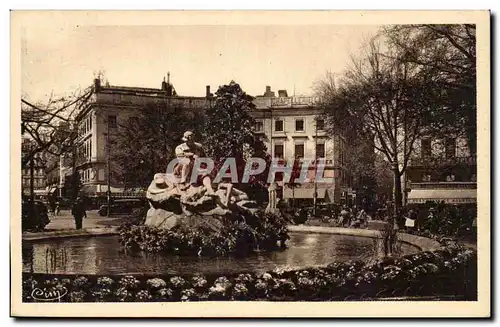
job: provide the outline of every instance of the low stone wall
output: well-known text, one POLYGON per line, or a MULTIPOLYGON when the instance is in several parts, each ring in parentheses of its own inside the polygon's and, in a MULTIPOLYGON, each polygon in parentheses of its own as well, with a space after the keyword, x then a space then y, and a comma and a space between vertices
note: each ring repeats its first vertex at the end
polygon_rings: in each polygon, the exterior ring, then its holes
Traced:
MULTIPOLYGON (((74 237, 114 235, 118 235, 118 227, 110 227, 108 228, 100 228, 76 230, 68 230, 34 233, 25 233, 21 236, 23 241, 30 241, 74 237)), ((346 235, 375 238, 380 237, 380 231, 369 229, 357 229, 337 227, 331 227, 296 225, 290 225, 288 228, 290 232, 297 232, 320 233, 346 235)), ((423 251, 432 251, 440 248, 441 247, 440 243, 435 240, 429 238, 403 233, 399 233, 399 239, 403 242, 417 247, 423 251)))
POLYGON ((114 235, 118 234, 118 227, 108 227, 106 228, 97 228, 77 230, 65 230, 45 232, 33 233, 23 233, 22 238, 23 241, 33 241, 42 240, 63 238, 76 237, 95 236, 114 235))
MULTIPOLYGON (((380 230, 364 229, 359 229, 336 227, 309 226, 301 225, 294 225, 288 227, 290 232, 297 232, 320 233, 344 235, 365 237, 376 238, 380 237, 380 230)), ((441 248, 441 244, 435 240, 419 236, 403 233, 398 233, 399 240, 403 242, 417 247, 423 251, 432 251, 441 248)))

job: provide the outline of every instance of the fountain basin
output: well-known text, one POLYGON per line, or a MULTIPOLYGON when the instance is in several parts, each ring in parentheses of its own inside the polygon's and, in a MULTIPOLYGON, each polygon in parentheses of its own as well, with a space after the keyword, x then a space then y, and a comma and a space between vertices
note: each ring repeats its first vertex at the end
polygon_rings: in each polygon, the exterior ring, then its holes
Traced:
MULTIPOLYGON (((222 274, 246 272, 264 272, 278 268, 285 269, 299 269, 324 266, 336 261, 367 260, 381 256, 379 241, 373 231, 354 230, 350 235, 345 235, 351 230, 341 229, 345 231, 298 226, 302 228, 291 228, 290 238, 287 243, 288 248, 280 251, 256 253, 246 257, 225 257, 213 258, 164 255, 156 253, 130 252, 123 249, 117 235, 109 235, 86 237, 67 237, 32 240, 23 242, 23 271, 29 273, 64 274, 126 275, 189 274, 222 274)), ((421 247, 403 242, 401 245, 402 255, 420 251, 421 247)))

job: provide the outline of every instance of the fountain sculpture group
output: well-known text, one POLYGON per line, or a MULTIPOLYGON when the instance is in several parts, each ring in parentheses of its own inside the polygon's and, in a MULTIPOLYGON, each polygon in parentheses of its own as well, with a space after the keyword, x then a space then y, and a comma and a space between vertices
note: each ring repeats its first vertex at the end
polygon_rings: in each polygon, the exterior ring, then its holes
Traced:
POLYGON ((150 208, 147 213, 145 225, 165 229, 172 229, 188 217, 199 216, 225 216, 243 212, 250 213, 255 213, 257 209, 256 203, 250 200, 245 192, 237 189, 230 183, 219 183, 215 191, 210 176, 204 174, 193 184, 190 180, 194 159, 203 155, 201 144, 193 142, 193 133, 185 132, 183 140, 186 141, 176 148, 176 154, 180 161, 171 173, 157 173, 148 188, 146 197, 150 204, 150 208))

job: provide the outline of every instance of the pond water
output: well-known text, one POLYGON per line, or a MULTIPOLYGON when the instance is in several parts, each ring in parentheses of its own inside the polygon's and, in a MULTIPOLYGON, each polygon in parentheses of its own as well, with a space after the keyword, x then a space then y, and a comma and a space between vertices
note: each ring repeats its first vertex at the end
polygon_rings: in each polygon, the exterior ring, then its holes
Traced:
MULTIPOLYGON (((111 274, 115 275, 132 274, 191 274, 232 273, 249 271, 260 272, 272 270, 276 268, 300 268, 326 265, 335 261, 360 260, 367 260, 380 255, 380 248, 377 244, 377 240, 372 238, 342 235, 301 233, 295 232, 289 234, 291 238, 287 243, 288 248, 280 251, 269 253, 259 253, 243 258, 232 257, 210 258, 187 257, 146 253, 131 253, 123 249, 119 242, 118 236, 83 237, 31 242, 23 242, 23 272, 66 274, 111 274)), ((417 252, 419 248, 406 244, 401 244, 401 250, 404 254, 417 252)))

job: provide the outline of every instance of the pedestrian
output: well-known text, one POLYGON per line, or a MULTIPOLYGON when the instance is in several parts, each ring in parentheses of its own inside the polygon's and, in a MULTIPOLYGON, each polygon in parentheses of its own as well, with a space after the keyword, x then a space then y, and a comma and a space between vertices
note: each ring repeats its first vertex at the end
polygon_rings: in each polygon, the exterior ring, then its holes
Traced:
POLYGON ((74 204, 73 205, 72 210, 72 214, 74 218, 76 227, 77 230, 82 229, 82 222, 84 217, 87 218, 86 212, 85 209, 83 202, 80 197, 77 197, 74 204))
POLYGON ((344 205, 340 213, 339 218, 339 223, 342 227, 343 226, 347 223, 348 223, 348 218, 349 212, 347 211, 347 207, 348 206, 344 205))
POLYGON ((407 230, 407 231, 411 231, 415 229, 416 226, 416 222, 415 213, 413 209, 411 209, 404 215, 405 221, 405 226, 407 230))
POLYGON ((55 216, 58 216, 60 212, 60 204, 59 199, 57 202, 56 200, 55 209, 55 213, 54 211, 55 216))

